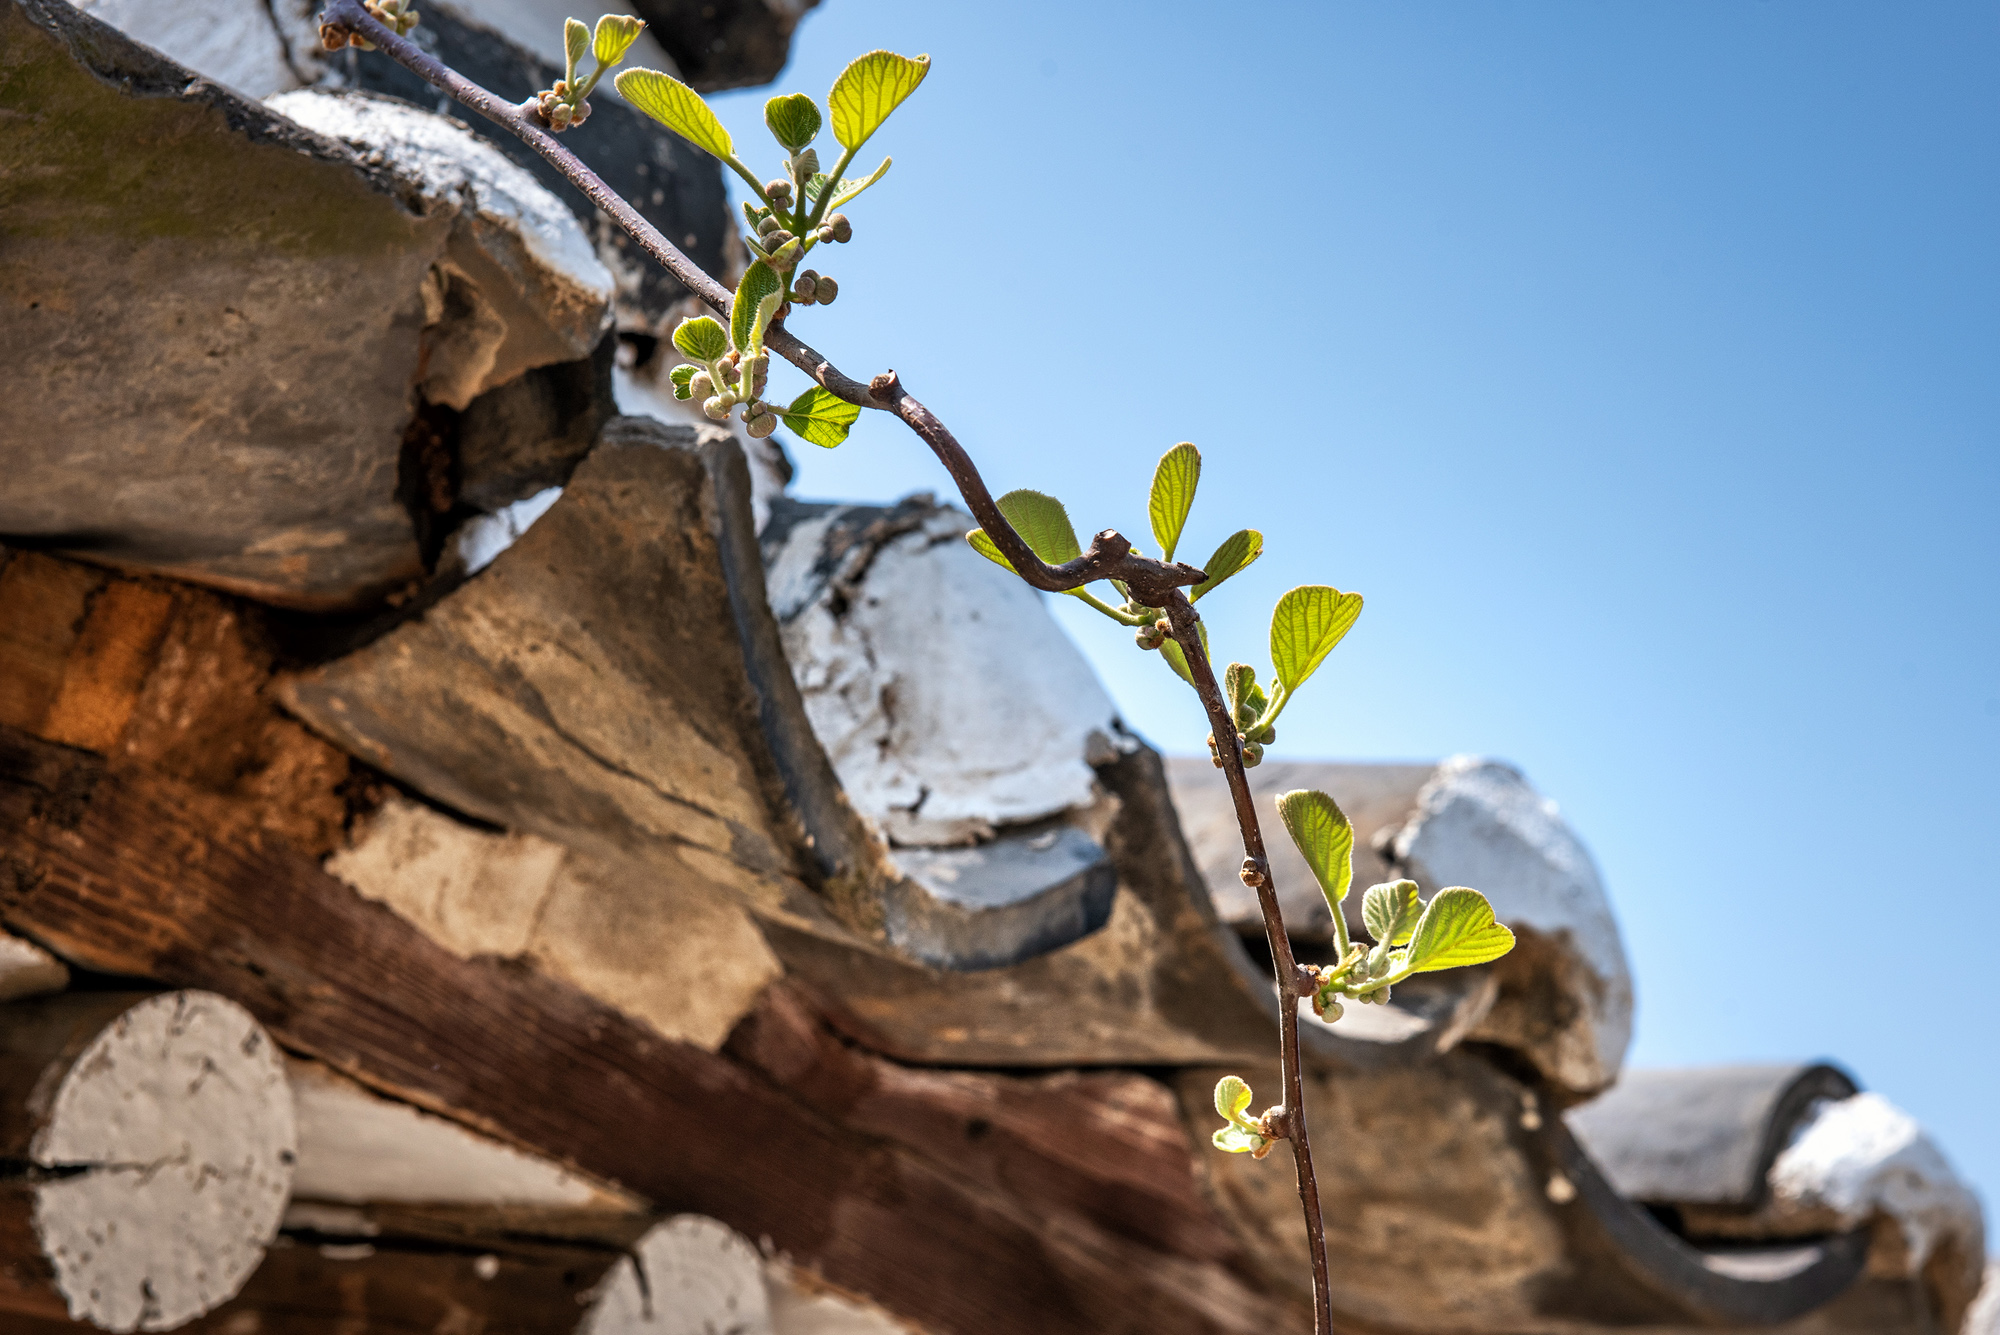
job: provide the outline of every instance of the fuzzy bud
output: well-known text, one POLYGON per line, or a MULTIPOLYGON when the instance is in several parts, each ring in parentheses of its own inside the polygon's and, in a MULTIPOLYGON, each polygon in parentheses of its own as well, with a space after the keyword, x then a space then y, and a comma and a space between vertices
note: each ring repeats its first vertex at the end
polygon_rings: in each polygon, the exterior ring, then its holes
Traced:
POLYGON ((788 167, 795 178, 801 181, 807 181, 820 170, 820 161, 815 150, 809 147, 788 160, 788 167))
POLYGON ((1141 626, 1135 632, 1135 643, 1143 650, 1152 651, 1160 649, 1166 641, 1166 635, 1156 626, 1141 626))
POLYGON ((790 182, 781 178, 775 178, 765 184, 765 192, 773 205, 781 208, 789 206, 792 195, 792 186, 790 182))
POLYGON ((813 232, 820 243, 833 243, 833 232, 830 226, 822 224, 813 232))
POLYGON ((816 279, 815 294, 815 301, 820 304, 832 304, 836 299, 838 292, 838 286, 833 278, 826 276, 821 276, 816 279))
POLYGON ((722 421, 727 419, 730 409, 730 405, 724 402, 723 396, 717 395, 706 399, 703 404, 703 411, 711 420, 722 421))
POLYGON ((781 245, 772 250, 768 262, 773 269, 781 273, 789 272, 803 255, 802 241, 794 237, 787 240, 781 245))
POLYGON ((706 400, 714 394, 714 386, 712 378, 707 371, 699 371, 692 376, 688 386, 691 397, 706 400))
POLYGON ((787 230, 784 225, 775 215, 767 215, 757 223, 757 229, 760 237, 787 230))
POLYGON ((844 243, 850 240, 852 235, 851 223, 843 213, 836 212, 829 215, 824 222, 831 231, 833 241, 840 243, 844 243))
POLYGON ((1243 763, 1246 769, 1255 767, 1260 764, 1264 754, 1264 749, 1261 744, 1254 742, 1249 742, 1244 744, 1242 751, 1243 763))
POLYGON ((777 415, 767 408, 754 416, 746 416, 746 430, 751 437, 761 439, 768 437, 775 431, 779 420, 777 415))
POLYGON ((817 275, 812 269, 801 270, 794 284, 796 299, 809 305, 816 299, 817 275))
POLYGON ((568 128, 574 117, 574 111, 568 103, 557 101, 546 113, 550 127, 558 131, 568 128))

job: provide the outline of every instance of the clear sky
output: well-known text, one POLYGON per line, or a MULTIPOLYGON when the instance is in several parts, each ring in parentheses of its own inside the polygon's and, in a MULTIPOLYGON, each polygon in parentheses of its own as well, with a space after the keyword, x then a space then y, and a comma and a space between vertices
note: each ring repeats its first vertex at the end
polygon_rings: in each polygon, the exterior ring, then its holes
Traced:
MULTIPOLYGON (((1366 613, 1282 724, 1278 757, 1423 758, 1470 751, 1508 758, 1557 801, 1596 855, 1623 925, 1640 995, 1634 1064, 1829 1057, 1922 1118, 1992 1206, 2000 1203, 2000 594, 2000 9, 1990 4, 1773 0, 1718 3, 959 3, 829 0, 806 19, 778 87, 717 99, 741 146, 766 146, 760 106, 771 90, 823 93, 847 58, 878 45, 934 57, 930 79, 869 147, 897 159, 886 181, 850 208, 857 240, 826 255, 840 301, 793 324, 853 374, 894 366, 974 450, 996 491, 1028 485, 1063 497, 1084 534, 1111 524, 1143 536, 1145 487, 1158 454, 1186 438, 1206 456, 1188 555, 1249 524, 1268 535, 1264 561, 1205 604, 1219 655, 1262 662, 1269 605, 1290 584, 1326 582, 1367 595, 1366 613)), ((1198 751, 1205 730, 1191 696, 1123 630, 1055 600, 1128 718, 1164 751, 1198 751)), ((913 435, 872 413, 838 452, 791 443, 803 497, 884 499, 950 484, 913 435)))

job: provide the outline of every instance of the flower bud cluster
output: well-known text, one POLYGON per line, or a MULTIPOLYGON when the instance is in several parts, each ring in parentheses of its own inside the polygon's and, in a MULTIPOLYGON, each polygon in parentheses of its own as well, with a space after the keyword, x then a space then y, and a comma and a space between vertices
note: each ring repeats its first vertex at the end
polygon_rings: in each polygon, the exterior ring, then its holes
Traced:
POLYGON ((538 93, 533 104, 533 116, 552 131, 559 132, 584 123, 591 113, 591 106, 567 80, 558 80, 552 88, 538 93))
POLYGON ((822 275, 811 269, 801 270, 793 286, 792 299, 804 305, 821 304, 832 304, 838 295, 838 284, 831 277, 822 275))

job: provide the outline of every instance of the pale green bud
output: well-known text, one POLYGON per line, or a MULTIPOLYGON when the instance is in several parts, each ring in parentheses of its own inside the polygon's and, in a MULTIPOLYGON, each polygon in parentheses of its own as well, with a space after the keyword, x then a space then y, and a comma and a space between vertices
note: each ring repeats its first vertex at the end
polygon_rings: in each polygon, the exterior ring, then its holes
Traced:
POLYGON ((688 386, 691 397, 705 400, 713 395, 714 389, 712 378, 707 371, 698 371, 690 380, 688 386))
POLYGON ((779 420, 776 414, 767 409, 754 416, 746 416, 746 430, 751 437, 760 439, 768 437, 775 431, 779 420))
POLYGON ((723 396, 717 395, 706 399, 703 404, 703 411, 711 420, 720 421, 726 420, 729 415, 731 405, 724 402, 723 396))
POLYGON ((834 279, 823 275, 816 278, 815 299, 818 304, 832 304, 836 299, 838 292, 838 286, 834 279))

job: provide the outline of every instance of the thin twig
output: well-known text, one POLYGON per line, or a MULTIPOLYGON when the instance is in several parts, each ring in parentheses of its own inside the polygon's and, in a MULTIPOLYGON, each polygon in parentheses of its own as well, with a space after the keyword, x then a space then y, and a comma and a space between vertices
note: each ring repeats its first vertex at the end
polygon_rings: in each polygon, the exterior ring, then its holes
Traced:
MULTIPOLYGON (((1299 1004, 1314 989, 1313 977, 1296 963, 1281 913, 1233 719, 1199 637, 1199 616, 1183 589, 1206 579, 1199 567, 1153 560, 1132 551, 1130 542, 1110 528, 1095 535, 1084 555, 1057 567, 1041 561, 1001 512, 969 454, 941 420, 906 390, 892 370, 865 384, 842 373, 826 358, 774 321, 765 342, 834 395, 856 406, 892 412, 921 437, 948 471, 975 519, 1026 583, 1045 591, 1060 592, 1109 578, 1125 583, 1139 603, 1164 610, 1209 721, 1233 802, 1246 857, 1245 874, 1256 890, 1274 966, 1279 1012, 1284 1114, 1273 1130, 1291 1141, 1312 1261, 1315 1335, 1331 1335, 1330 1285, 1321 1212, 1308 1135, 1299 1044, 1299 1004)), ((330 0, 320 17, 321 24, 356 31, 406 68, 521 139, 547 160, 703 302, 727 319, 734 294, 700 268, 570 151, 516 107, 460 75, 373 18, 359 0, 330 0)))

